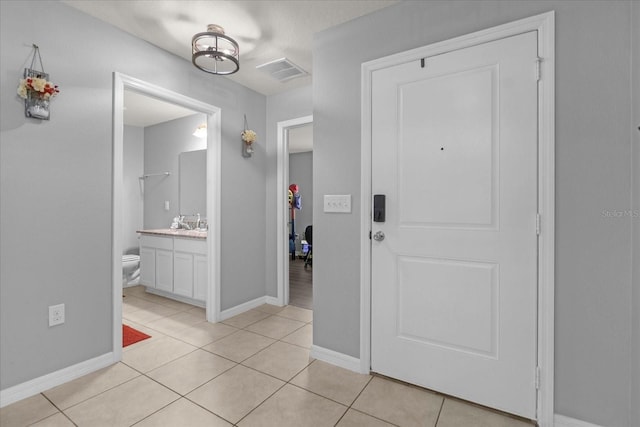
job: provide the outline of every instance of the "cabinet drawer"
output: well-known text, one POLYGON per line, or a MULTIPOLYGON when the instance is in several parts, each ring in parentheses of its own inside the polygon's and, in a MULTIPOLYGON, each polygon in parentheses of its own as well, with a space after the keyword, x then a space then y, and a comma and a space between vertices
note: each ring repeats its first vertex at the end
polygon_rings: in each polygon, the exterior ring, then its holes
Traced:
POLYGON ((185 239, 175 238, 174 243, 174 250, 177 251, 190 253, 197 254, 207 254, 207 249, 206 240, 185 239))
POLYGON ((140 246, 149 247, 168 250, 173 250, 173 237, 163 237, 144 235, 140 235, 140 246))

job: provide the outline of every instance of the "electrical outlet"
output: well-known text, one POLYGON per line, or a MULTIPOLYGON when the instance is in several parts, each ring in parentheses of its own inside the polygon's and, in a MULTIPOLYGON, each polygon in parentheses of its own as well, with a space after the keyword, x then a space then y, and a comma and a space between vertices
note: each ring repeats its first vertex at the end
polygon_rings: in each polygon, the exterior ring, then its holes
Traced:
POLYGON ((57 304, 59 305, 49 306, 49 327, 65 323, 65 304, 57 304))

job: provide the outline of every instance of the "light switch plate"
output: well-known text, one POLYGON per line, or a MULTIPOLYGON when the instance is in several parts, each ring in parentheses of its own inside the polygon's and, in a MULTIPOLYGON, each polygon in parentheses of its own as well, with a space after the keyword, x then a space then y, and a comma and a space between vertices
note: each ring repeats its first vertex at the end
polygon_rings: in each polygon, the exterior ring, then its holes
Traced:
POLYGON ((351 195, 324 195, 324 212, 341 213, 351 213, 351 195))

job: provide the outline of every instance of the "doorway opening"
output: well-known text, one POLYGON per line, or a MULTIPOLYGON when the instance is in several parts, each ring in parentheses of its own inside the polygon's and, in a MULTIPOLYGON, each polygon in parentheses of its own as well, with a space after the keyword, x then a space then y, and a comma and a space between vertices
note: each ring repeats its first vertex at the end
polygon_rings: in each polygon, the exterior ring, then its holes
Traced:
MULTIPOLYGON (((221 125, 219 108, 134 78, 115 72, 113 84, 113 145, 112 242, 113 322, 113 346, 114 360, 119 361, 122 356, 122 332, 123 252, 130 244, 124 241, 124 223, 123 219, 125 192, 123 181, 124 168, 125 108, 125 93, 153 99, 188 110, 189 114, 206 123, 207 130, 206 143, 203 144, 206 149, 206 212, 208 216, 208 235, 206 240, 207 254, 207 276, 205 304, 206 308, 206 317, 209 322, 218 321, 220 309, 219 269, 220 201, 220 181, 221 125)), ((162 179, 164 171, 160 171, 158 176, 153 176, 162 179)), ((140 189, 144 188, 142 183, 140 189)))
MULTIPOLYGON (((296 129, 310 125, 313 121, 313 116, 306 116, 277 123, 277 207, 276 222, 277 242, 276 246, 277 260, 277 303, 282 306, 290 304, 290 262, 291 255, 289 226, 290 228, 291 214, 289 200, 290 175, 289 148, 291 135, 296 136, 296 129)), ((312 196, 308 198, 305 195, 305 199, 312 203, 312 196)), ((307 267, 312 277, 312 267, 307 267)))
POLYGON ((313 226, 313 123, 308 123, 288 130, 289 190, 293 190, 290 196, 289 219, 289 267, 289 304, 295 306, 312 310, 313 226))

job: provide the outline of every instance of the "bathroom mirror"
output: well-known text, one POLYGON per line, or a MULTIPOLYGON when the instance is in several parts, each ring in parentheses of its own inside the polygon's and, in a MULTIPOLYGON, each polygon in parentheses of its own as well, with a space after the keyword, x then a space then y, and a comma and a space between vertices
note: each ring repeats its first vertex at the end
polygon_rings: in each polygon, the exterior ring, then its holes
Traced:
POLYGON ((199 213, 203 218, 206 217, 206 150, 198 150, 194 151, 183 152, 179 154, 179 211, 181 215, 194 216, 199 213))

